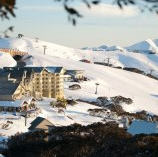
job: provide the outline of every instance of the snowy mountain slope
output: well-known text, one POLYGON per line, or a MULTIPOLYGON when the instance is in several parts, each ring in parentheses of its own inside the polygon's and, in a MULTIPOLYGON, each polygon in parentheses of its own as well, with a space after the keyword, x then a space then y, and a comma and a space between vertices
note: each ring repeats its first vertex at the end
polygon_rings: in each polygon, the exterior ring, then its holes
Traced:
POLYGON ((43 46, 45 45, 47 47, 46 52, 48 55, 57 57, 62 58, 69 59, 77 61, 81 59, 87 59, 91 61, 92 62, 107 62, 107 58, 110 58, 110 63, 114 65, 115 66, 128 67, 132 67, 137 68, 146 72, 149 73, 151 69, 154 70, 153 74, 157 76, 158 76, 158 55, 156 54, 152 55, 147 53, 132 53, 127 51, 123 49, 123 51, 119 50, 118 48, 120 48, 119 46, 115 47, 115 46, 111 48, 116 48, 118 49, 108 49, 111 51, 101 51, 83 50, 70 48, 47 42, 39 40, 37 43, 35 39, 33 39, 32 39, 24 37, 21 39, 14 38, 4 39, 0 39, 0 47, 5 48, 16 48, 22 51, 26 51, 29 53, 35 52, 39 54, 43 54, 44 50, 43 46))
POLYGON ((0 52, 0 68, 3 68, 5 66, 16 66, 17 63, 16 62, 11 56, 10 54, 0 52))
POLYGON ((134 104, 123 107, 128 111, 133 112, 141 110, 146 110, 151 113, 158 114, 158 103, 157 105, 158 97, 158 86, 157 88, 158 81, 149 78, 142 75, 137 74, 117 69, 115 69, 98 65, 83 63, 78 61, 78 62, 71 60, 53 57, 45 55, 35 54, 37 53, 32 53, 33 57, 33 65, 36 66, 49 66, 53 65, 57 66, 61 66, 61 65, 68 69, 81 69, 85 70, 86 77, 87 76, 92 81, 85 82, 81 84, 82 88, 81 90, 77 91, 71 91, 66 88, 65 90, 65 94, 67 97, 71 97, 80 98, 87 100, 94 100, 99 96, 112 96, 121 95, 123 96, 132 98, 134 100, 134 104), (94 95, 95 89, 95 82, 99 82, 100 85, 98 91, 98 95, 94 95))
POLYGON ((102 45, 98 47, 86 47, 82 48, 82 50, 86 50, 97 51, 105 51, 108 47, 108 46, 104 44, 105 45, 102 45))
POLYGON ((125 49, 119 46, 112 46, 110 47, 109 47, 105 50, 108 51, 115 51, 119 50, 119 51, 123 52, 127 51, 125 49))
POLYGON ((80 54, 80 50, 78 49, 69 48, 55 44, 43 41, 40 41, 40 39, 37 43, 35 40, 36 39, 32 39, 24 37, 25 38, 18 39, 18 38, 0 39, 0 47, 3 48, 10 48, 17 49, 21 51, 25 51, 29 53, 33 51, 36 52, 43 54, 44 52, 44 47, 42 46, 46 46, 46 53, 52 56, 55 56, 63 58, 72 58, 72 54, 73 54, 73 58, 74 60, 78 60, 81 59, 80 54))
POLYGON ((158 39, 155 39, 154 42, 158 48, 158 39))
POLYGON ((104 50, 105 50, 109 47, 106 45, 102 45, 97 48, 104 50))
MULTIPOLYGON (((157 105, 158 97, 158 81, 149 78, 145 76, 134 73, 112 68, 94 64, 88 64, 77 61, 84 58, 94 61, 106 62, 106 58, 110 58, 110 62, 111 62, 116 66, 122 66, 135 67, 147 71, 149 71, 151 68, 158 72, 158 54, 153 55, 145 53, 137 53, 114 51, 104 51, 96 52, 88 50, 85 51, 83 50, 69 48, 62 46, 42 41, 37 42, 33 39, 26 38, 18 39, 14 39, 10 39, 0 40, 0 47, 4 47, 16 48, 22 51, 28 51, 32 56, 31 60, 28 61, 28 66, 63 66, 68 69, 80 69, 85 70, 85 75, 91 80, 81 84, 82 89, 78 91, 69 91, 65 86, 65 96, 70 97, 80 98, 88 100, 95 100, 99 96, 113 96, 120 95, 134 99, 134 104, 130 105, 124 105, 124 108, 128 111, 133 112, 141 110, 146 110, 151 113, 158 114, 158 103, 157 105), (94 95, 95 89, 95 83, 99 81, 98 95, 94 95), (47 45, 46 55, 43 54, 43 45, 47 45)), ((10 65, 10 60, 6 60, 4 66, 10 65)))
POLYGON ((155 42, 150 39, 147 39, 147 40, 137 43, 128 47, 127 48, 126 46, 127 50, 132 51, 137 51, 142 52, 140 51, 145 52, 149 52, 147 51, 151 52, 150 51, 157 53, 158 53, 158 48, 155 42))

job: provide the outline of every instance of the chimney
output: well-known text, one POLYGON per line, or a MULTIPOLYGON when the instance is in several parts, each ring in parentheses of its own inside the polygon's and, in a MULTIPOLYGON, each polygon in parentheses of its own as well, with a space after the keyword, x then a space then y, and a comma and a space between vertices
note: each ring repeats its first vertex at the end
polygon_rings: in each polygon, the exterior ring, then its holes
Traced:
POLYGON ((10 79, 10 72, 8 75, 8 82, 10 79))
POLYGON ((26 78, 26 75, 27 71, 24 71, 24 78, 26 78))

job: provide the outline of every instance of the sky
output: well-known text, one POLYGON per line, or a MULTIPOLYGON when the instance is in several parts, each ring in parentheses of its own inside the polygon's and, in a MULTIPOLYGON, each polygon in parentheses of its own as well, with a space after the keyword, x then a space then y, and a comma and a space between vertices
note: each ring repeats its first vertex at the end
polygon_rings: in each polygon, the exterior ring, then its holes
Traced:
POLYGON ((13 36, 17 36, 18 33, 21 33, 28 37, 34 38, 37 37, 42 40, 43 40, 70 47, 79 48, 89 46, 93 46, 106 45, 110 46, 114 45, 127 46, 135 43, 149 38, 154 39, 158 38, 158 30, 157 32, 158 24, 158 16, 153 13, 146 12, 142 13, 136 8, 131 6, 127 7, 122 11, 116 6, 111 3, 103 3, 98 6, 87 9, 86 6, 80 3, 75 3, 76 8, 83 14, 83 18, 77 20, 77 25, 75 27, 68 21, 67 14, 62 7, 61 3, 54 2, 53 0, 17 0, 16 8, 16 18, 10 18, 10 21, 6 20, 0 21, 0 30, 3 30, 12 24, 15 27, 14 32, 9 35, 13 36))

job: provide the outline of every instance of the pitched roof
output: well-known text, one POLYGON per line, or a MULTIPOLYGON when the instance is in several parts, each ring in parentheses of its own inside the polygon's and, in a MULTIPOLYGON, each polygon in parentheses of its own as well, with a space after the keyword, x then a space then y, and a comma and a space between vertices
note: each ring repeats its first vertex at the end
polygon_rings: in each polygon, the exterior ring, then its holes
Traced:
POLYGON ((65 74, 75 75, 81 73, 81 74, 84 73, 84 70, 66 70, 66 73, 65 74))
POLYGON ((13 72, 12 71, 16 74, 14 74, 15 76, 18 75, 16 76, 21 75, 17 73, 23 73, 25 70, 27 73, 36 72, 34 73, 39 73, 44 69, 46 69, 48 72, 53 73, 60 73, 63 68, 64 67, 53 67, 49 66, 51 67, 4 67, 4 70, 9 72, 13 72))
POLYGON ((45 68, 48 72, 53 73, 60 73, 63 68, 64 67, 47 67, 45 68))
POLYGON ((0 101, 0 106, 7 107, 19 107, 23 106, 24 103, 30 104, 31 102, 34 98, 32 97, 25 97, 25 98, 21 100, 9 101, 0 101))
MULTIPOLYGON (((30 125, 29 130, 33 130, 36 129, 37 126, 44 121, 46 121, 48 123, 47 126, 53 126, 53 124, 49 121, 46 119, 42 117, 38 117, 33 121, 31 123, 31 127, 30 125)), ((41 127, 41 129, 42 129, 42 128, 41 127)))
POLYGON ((21 82, 13 83, 12 81, 4 80, 0 80, 0 95, 10 95, 14 94, 14 93, 18 87, 20 83, 21 82))

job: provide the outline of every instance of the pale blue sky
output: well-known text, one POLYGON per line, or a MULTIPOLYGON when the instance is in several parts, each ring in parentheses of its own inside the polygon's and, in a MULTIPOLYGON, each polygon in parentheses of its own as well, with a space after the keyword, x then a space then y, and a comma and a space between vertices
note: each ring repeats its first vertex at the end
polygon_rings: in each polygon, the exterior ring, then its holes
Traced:
POLYGON ((11 17, 10 21, 5 21, 1 22, 0 28, 1 30, 11 25, 15 25, 15 30, 12 36, 16 36, 19 32, 29 37, 38 37, 42 40, 48 41, 67 46, 74 47, 78 48, 86 46, 95 46, 105 44, 110 46, 113 45, 119 45, 124 46, 149 38, 153 39, 158 38, 158 30, 157 32, 158 24, 158 16, 147 12, 142 14, 137 9, 130 7, 126 11, 122 13, 118 8, 108 4, 104 4, 98 7, 94 8, 93 12, 87 11, 83 5, 78 4, 77 8, 78 7, 83 13, 85 15, 83 19, 79 19, 76 27, 72 26, 70 22, 68 22, 66 13, 59 4, 54 2, 51 0, 17 0, 17 8, 16 13, 17 17, 15 19, 11 17))

